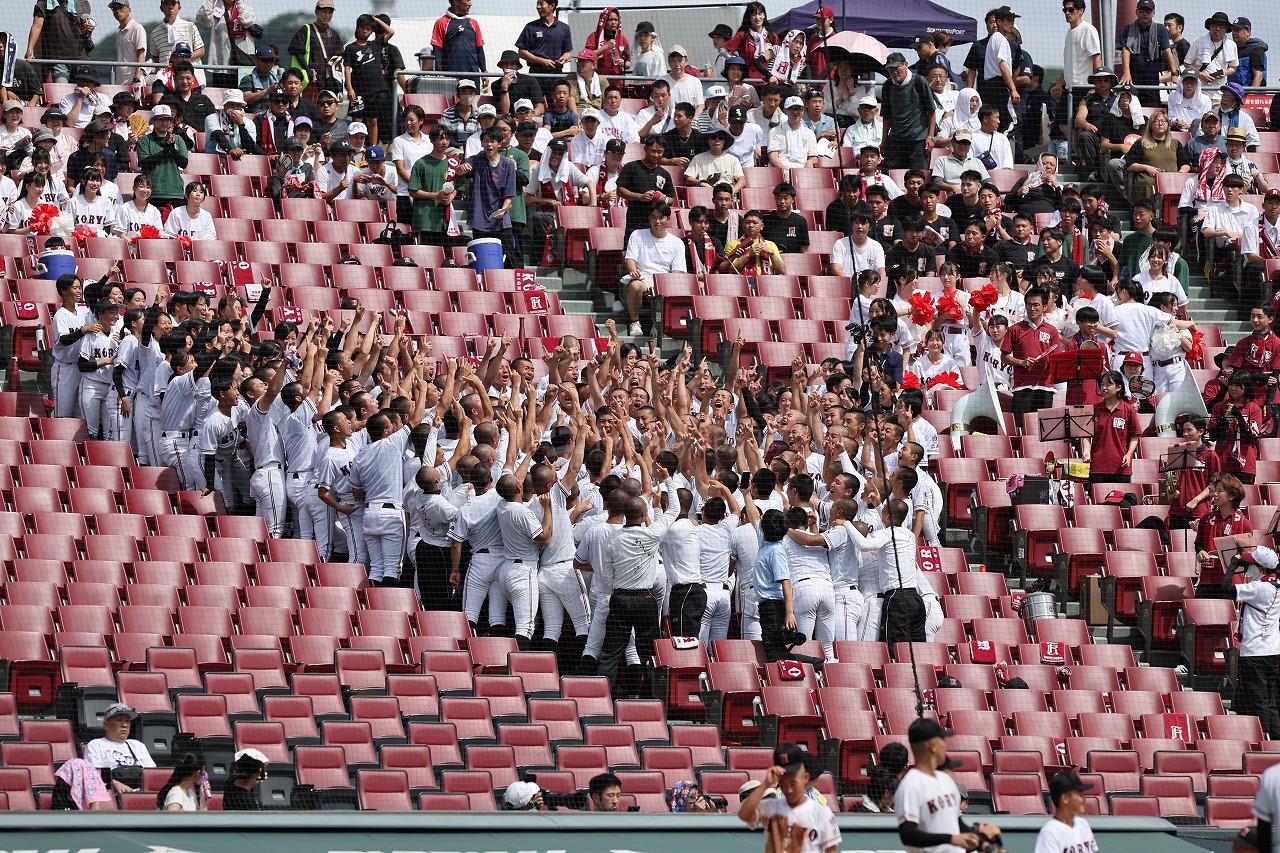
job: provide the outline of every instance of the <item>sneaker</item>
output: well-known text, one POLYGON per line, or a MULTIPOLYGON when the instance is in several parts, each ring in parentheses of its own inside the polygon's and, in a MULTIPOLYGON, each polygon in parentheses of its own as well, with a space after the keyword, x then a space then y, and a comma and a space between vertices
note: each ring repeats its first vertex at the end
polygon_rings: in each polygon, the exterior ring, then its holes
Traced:
POLYGON ((622 301, 616 298, 612 302, 612 312, 616 314, 620 314, 624 312, 625 307, 622 301))
POLYGON ((629 326, 628 332, 629 336, 634 337, 642 336, 643 332, 642 331, 641 324, 637 321, 632 321, 629 326))

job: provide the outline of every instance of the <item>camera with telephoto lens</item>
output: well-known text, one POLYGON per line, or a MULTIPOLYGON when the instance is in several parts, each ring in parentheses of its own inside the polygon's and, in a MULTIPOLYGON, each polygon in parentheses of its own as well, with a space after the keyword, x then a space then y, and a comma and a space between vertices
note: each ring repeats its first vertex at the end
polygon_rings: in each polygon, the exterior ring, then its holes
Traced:
MULTIPOLYGON (((567 794, 554 792, 547 789, 539 788, 539 795, 547 811, 556 811, 562 808, 579 811, 590 811, 588 792, 581 790, 567 794)), ((521 780, 537 784, 536 773, 525 773, 521 780)))
POLYGON ((866 339, 870 331, 870 324, 854 322, 850 322, 844 327, 850 335, 855 344, 860 344, 866 339))
POLYGON ((807 641, 807 637, 804 633, 797 630, 784 628, 782 634, 782 644, 788 648, 792 648, 803 644, 807 641))

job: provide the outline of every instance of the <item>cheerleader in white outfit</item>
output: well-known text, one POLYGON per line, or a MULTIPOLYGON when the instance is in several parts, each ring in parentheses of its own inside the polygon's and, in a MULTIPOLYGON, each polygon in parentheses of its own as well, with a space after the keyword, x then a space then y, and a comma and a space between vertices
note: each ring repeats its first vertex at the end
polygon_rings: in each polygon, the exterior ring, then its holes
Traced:
POLYGON ((163 232, 163 224, 159 210, 148 202, 153 193, 153 183, 147 176, 139 175, 134 182, 132 199, 121 205, 119 213, 120 226, 126 237, 139 236, 142 226, 153 226, 159 234, 163 232))
POLYGON ((922 387, 928 389, 930 380, 947 373, 953 373, 959 376, 960 366, 951 356, 944 351, 944 338, 943 333, 931 328, 925 335, 924 340, 925 352, 911 363, 910 371, 920 379, 922 387))
POLYGON ((30 219, 34 208, 41 204, 46 184, 45 176, 32 170, 23 176, 19 197, 7 207, 4 218, 3 226, 5 233, 30 234, 30 219))
POLYGON ((961 278, 957 265, 948 262, 941 265, 938 272, 943 284, 943 296, 949 293, 961 311, 959 319, 943 318, 940 313, 934 327, 942 333, 944 342, 943 351, 959 365, 966 366, 972 365, 971 344, 968 325, 966 319, 969 312, 969 293, 959 289, 961 278))
POLYGON ((118 229, 117 206, 112 200, 101 193, 103 173, 90 167, 83 170, 77 189, 77 194, 70 201, 66 210, 72 218, 72 228, 89 227, 94 231, 96 236, 105 237, 115 236, 118 229))
POLYGON ((202 183, 194 181, 187 184, 185 190, 186 206, 173 207, 165 224, 164 233, 166 237, 175 238, 185 235, 194 240, 216 240, 217 236, 212 216, 201 208, 207 194, 202 183))

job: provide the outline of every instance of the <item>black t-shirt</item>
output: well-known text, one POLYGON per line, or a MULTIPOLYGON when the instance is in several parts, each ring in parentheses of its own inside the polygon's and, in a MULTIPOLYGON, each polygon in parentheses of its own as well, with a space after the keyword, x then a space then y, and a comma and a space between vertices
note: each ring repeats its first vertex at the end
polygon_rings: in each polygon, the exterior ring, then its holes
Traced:
MULTIPOLYGON (((85 39, 82 37, 77 16, 73 14, 69 3, 61 3, 52 10, 48 10, 45 3, 41 2, 35 5, 32 17, 42 19, 43 25, 35 46, 34 58, 51 59, 68 62, 87 58, 85 39)), ((11 39, 16 36, 9 34, 11 39)))
POLYGON ((914 202, 909 199, 907 195, 902 195, 890 202, 888 211, 889 215, 899 220, 903 220, 915 216, 920 216, 922 212, 922 208, 918 201, 914 202))
POLYGON ((371 40, 362 46, 354 42, 346 46, 343 51, 343 58, 347 68, 351 69, 351 84, 357 95, 363 97, 374 96, 385 93, 388 89, 384 73, 384 58, 382 46, 375 41, 371 40))
POLYGON ((782 219, 775 211, 764 214, 762 235, 765 239, 774 242, 783 254, 803 252, 810 244, 807 221, 803 216, 793 211, 788 218, 782 219))
MULTIPOLYGON (((722 251, 727 242, 729 220, 722 224, 716 219, 714 215, 710 215, 708 219, 708 232, 713 238, 719 242, 722 251)), ((729 215, 731 221, 738 218, 738 214, 731 211, 729 215)), ((741 225, 739 222, 738 227, 738 233, 741 234, 741 225)))
POLYGON ((841 199, 837 198, 826 206, 824 217, 824 230, 837 232, 848 235, 849 230, 850 216, 854 209, 848 208, 841 199))
POLYGON ((176 92, 168 91, 162 99, 161 103, 172 107, 177 114, 181 116, 182 122, 197 132, 203 132, 207 118, 218 110, 211 100, 201 92, 193 91, 185 102, 176 92))
MULTIPOLYGON (((1099 125, 1100 136, 1113 144, 1123 142, 1126 137, 1131 134, 1141 135, 1143 129, 1134 127, 1132 120, 1129 116, 1121 117, 1109 114, 1104 117, 1099 125)), ((1107 156, 1114 156, 1112 153, 1107 156)))
POLYGON ((256 790, 247 790, 235 784, 227 784, 224 794, 222 807, 224 811, 245 810, 262 810, 261 800, 256 790))
POLYGON ((894 266, 901 266, 913 268, 918 276, 930 276, 934 275, 936 263, 936 255, 934 249, 920 242, 915 251, 907 249, 905 245, 900 242, 886 250, 886 269, 891 271, 894 266))
MULTIPOLYGON (((645 165, 644 160, 635 160, 624 165, 616 182, 618 188, 637 193, 644 193, 657 189, 669 198, 674 196, 674 187, 670 175, 664 167, 656 166, 651 169, 645 165)), ((627 238, 635 230, 648 227, 648 217, 654 203, 649 201, 637 201, 628 199, 625 230, 627 238)))
POLYGON ((1043 255, 1035 260, 1028 266, 1023 274, 1024 279, 1035 282, 1041 268, 1048 267, 1053 269, 1060 296, 1064 301, 1071 298, 1074 293, 1075 283, 1079 275, 1080 267, 1076 264, 1064 253, 1056 263, 1050 262, 1048 258, 1043 255))
MULTIPOLYGON (((940 253, 944 253, 948 247, 959 239, 960 231, 955 222, 950 218, 943 216, 939 216, 931 222, 925 220, 926 229, 933 229, 941 236, 943 242, 933 248, 940 253)), ((929 232, 926 230, 926 238, 929 232)))
POLYGON ((971 206, 963 201, 963 197, 957 195, 949 198, 947 204, 951 211, 951 220, 956 228, 951 238, 957 242, 970 221, 977 220, 981 221, 981 205, 976 203, 971 206))
POLYGON ((984 246, 981 252, 972 256, 959 245, 947 252, 947 261, 956 265, 962 278, 972 278, 988 276, 993 265, 999 261, 996 253, 988 246, 984 246))
POLYGON ((530 75, 517 72, 513 81, 507 91, 510 103, 509 109, 514 112, 515 103, 519 100, 528 98, 535 107, 544 101, 544 95, 538 80, 530 75))
POLYGON ((1010 263, 1016 270, 1021 271, 1031 264, 1040 254, 1039 244, 1033 241, 1030 245, 1021 244, 1011 240, 1001 240, 995 246, 995 251, 1000 261, 1010 263))
POLYGON ((669 159, 686 158, 690 159, 705 150, 704 138, 702 134, 692 130, 688 137, 681 137, 677 130, 673 129, 662 135, 664 143, 664 156, 669 159))
POLYGON ((886 214, 883 218, 872 222, 869 236, 878 242, 887 250, 901 237, 901 226, 899 221, 892 216, 886 214))
POLYGON ((405 69, 405 64, 401 53, 398 47, 393 44, 383 42, 381 45, 383 53, 383 71, 389 86, 398 72, 405 69))

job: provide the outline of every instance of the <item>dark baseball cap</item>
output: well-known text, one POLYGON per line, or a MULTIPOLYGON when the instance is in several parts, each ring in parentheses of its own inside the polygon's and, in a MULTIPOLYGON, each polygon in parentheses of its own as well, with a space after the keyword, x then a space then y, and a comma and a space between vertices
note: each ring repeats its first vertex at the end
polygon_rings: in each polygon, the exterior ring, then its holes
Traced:
POLYGON ((626 144, 623 140, 614 138, 608 141, 605 146, 605 153, 623 155, 626 151, 626 144))
POLYGON ((741 106, 732 106, 728 111, 728 121, 745 121, 747 118, 747 110, 741 106))
POLYGON ((954 734, 951 730, 940 725, 937 720, 929 718, 920 718, 911 723, 908 732, 908 740, 910 744, 924 743, 937 738, 946 738, 954 734))
POLYGON ((808 769, 812 772, 816 769, 814 757, 798 744, 787 742, 776 747, 773 756, 775 765, 781 766, 789 773, 795 772, 802 768, 808 769))
POLYGON ((1252 29, 1250 18, 1239 16, 1232 23, 1232 27, 1234 30, 1245 29, 1252 29))
POLYGON ((656 29, 652 23, 648 21, 641 21, 636 25, 635 34, 656 34, 656 29))
POLYGON ((1083 781, 1075 771, 1065 770, 1055 774, 1049 782, 1049 787, 1051 798, 1055 802, 1063 795, 1071 791, 1075 791, 1083 793, 1093 789, 1093 785, 1083 781))
POLYGON ((1156 7, 1154 0, 1139 0, 1136 6, 1137 10, 1147 10, 1154 11, 1156 7))
POLYGON ((536 134, 538 129, 537 125, 532 122, 520 122, 515 129, 516 134, 536 134))
POLYGON ((256 52, 256 58, 266 61, 275 61, 278 57, 278 53, 275 47, 269 44, 264 44, 259 46, 256 52))
POLYGON ((907 63, 905 57, 902 53, 896 52, 888 54, 885 63, 885 68, 890 69, 908 64, 907 63))
POLYGON ((552 139, 546 147, 547 152, 554 151, 560 151, 562 152, 567 151, 567 145, 563 139, 552 139))

